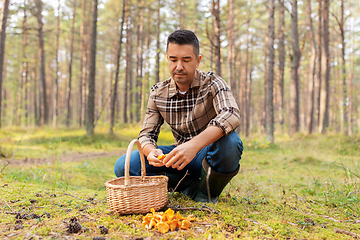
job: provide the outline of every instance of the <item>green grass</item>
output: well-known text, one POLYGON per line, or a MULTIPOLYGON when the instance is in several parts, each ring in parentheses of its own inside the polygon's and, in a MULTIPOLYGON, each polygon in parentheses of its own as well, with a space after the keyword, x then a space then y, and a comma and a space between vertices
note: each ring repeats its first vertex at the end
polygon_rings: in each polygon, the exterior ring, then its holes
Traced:
MULTIPOLYGON (((121 216, 113 214, 107 209, 104 182, 114 178, 113 169, 117 157, 87 158, 77 161, 30 165, 7 165, 5 160, 0 161, 0 170, 5 168, 0 174, 0 238, 8 237, 14 239, 33 238, 52 239, 62 239, 65 235, 71 239, 89 239, 100 235, 99 226, 103 225, 110 229, 106 239, 132 239, 150 237, 154 239, 258 239, 270 238, 277 239, 351 239, 351 236, 335 232, 335 228, 360 235, 360 170, 359 166, 360 154, 360 136, 326 135, 310 135, 299 134, 292 138, 285 136, 276 136, 276 144, 268 144, 261 136, 243 139, 245 149, 241 163, 241 171, 224 190, 217 204, 206 204, 221 213, 191 210, 183 211, 184 215, 193 214, 197 217, 191 229, 161 234, 155 230, 147 230, 141 226, 142 214, 121 216), (32 212, 42 217, 36 219, 22 220, 23 229, 15 230, 15 212, 32 212), (82 233, 72 234, 66 232, 66 224, 73 215, 77 217, 83 228, 82 233), (51 214, 48 218, 45 213, 51 214)), ((11 158, 13 154, 15 159, 54 157, 81 152, 124 152, 130 140, 137 136, 140 127, 124 126, 117 129, 113 138, 108 138, 107 129, 97 128, 96 135, 91 138, 85 137, 85 131, 76 129, 6 129, 0 131, 1 152, 11 158)), ((175 194, 171 204, 186 207, 202 207, 180 194, 175 194)), ((161 135, 159 144, 171 144, 173 139, 166 126, 161 135)))

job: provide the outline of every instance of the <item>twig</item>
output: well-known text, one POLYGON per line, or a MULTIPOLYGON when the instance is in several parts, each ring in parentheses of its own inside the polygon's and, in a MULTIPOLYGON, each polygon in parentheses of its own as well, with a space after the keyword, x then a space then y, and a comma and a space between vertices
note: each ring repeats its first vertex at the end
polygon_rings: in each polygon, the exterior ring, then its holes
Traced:
POLYGON ((273 231, 273 229, 269 227, 264 224, 260 223, 255 220, 251 219, 246 219, 244 220, 249 221, 259 226, 262 230, 271 235, 273 235, 273 234, 269 232, 269 231, 273 231), (262 225, 268 229, 269 230, 268 232, 267 230, 265 229, 260 225, 262 225))
POLYGON ((7 163, 0 171, 0 173, 4 171, 4 170, 11 162, 14 158, 15 154, 18 150, 18 147, 21 141, 21 139, 20 139, 17 144, 17 147, 12 156, 11 160, 9 161, 7 161, 7 163))
POLYGON ((9 208, 11 211, 12 209, 9 204, 8 204, 6 200, 4 200, 4 201, 9 208))
POLYGON ((180 184, 185 178, 188 174, 189 176, 188 171, 188 169, 183 177, 182 177, 173 190, 169 198, 169 200, 170 202, 172 198, 174 193, 180 184))
POLYGON ((353 237, 354 238, 360 239, 360 235, 357 234, 352 232, 340 229, 335 229, 333 230, 337 233, 345 234, 353 237))
POLYGON ((221 212, 216 210, 215 209, 203 204, 198 203, 199 205, 205 208, 209 208, 208 209, 212 211, 210 212, 214 212, 218 214, 221 214, 221 212))
POLYGON ((190 207, 170 207, 172 210, 177 211, 193 210, 202 211, 207 211, 211 213, 214 212, 210 209, 206 208, 190 207))

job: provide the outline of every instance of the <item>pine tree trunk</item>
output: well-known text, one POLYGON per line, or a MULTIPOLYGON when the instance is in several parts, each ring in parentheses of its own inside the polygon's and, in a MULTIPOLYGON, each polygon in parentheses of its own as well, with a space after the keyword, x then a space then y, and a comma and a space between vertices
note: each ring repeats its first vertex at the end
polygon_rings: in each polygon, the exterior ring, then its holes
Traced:
POLYGON ((79 119, 79 126, 82 126, 84 121, 83 114, 85 106, 84 99, 84 95, 85 93, 84 88, 84 84, 86 76, 86 58, 87 60, 86 51, 86 45, 85 41, 86 31, 85 26, 86 18, 85 20, 86 12, 86 1, 82 0, 82 4, 81 5, 82 9, 82 13, 80 29, 80 69, 81 71, 79 79, 79 107, 78 111, 79 119))
POLYGON ((329 126, 329 110, 330 88, 330 63, 329 40, 329 9, 330 1, 328 0, 324 0, 323 21, 323 44, 324 55, 322 59, 322 77, 324 80, 324 85, 321 90, 320 109, 320 122, 319 131, 324 134, 326 133, 329 126))
POLYGON ((92 28, 90 42, 90 61, 89 72, 88 95, 87 112, 86 127, 86 136, 90 136, 94 135, 94 128, 95 106, 95 86, 96 64, 96 49, 97 27, 97 10, 98 0, 93 0, 93 7, 92 28))
POLYGON ((245 136, 248 137, 249 135, 250 119, 250 115, 249 111, 251 102, 249 100, 248 95, 249 97, 249 92, 250 90, 248 86, 249 59, 250 39, 250 33, 251 13, 251 5, 249 6, 248 15, 247 25, 246 40, 246 48, 245 59, 244 72, 244 76, 243 95, 242 93, 243 99, 243 108, 245 111, 246 115, 244 119, 245 123, 245 136))
POLYGON ((0 127, 1 129, 2 118, 1 120, 2 112, 2 108, 1 110, 2 102, 2 89, 3 75, 4 55, 5 47, 6 33, 7 19, 8 15, 9 7, 10 0, 5 0, 3 7, 3 9, 1 27, 0 32, 1 30, 0 39, 0 127))
POLYGON ((220 30, 220 0, 213 0, 213 7, 212 12, 214 19, 215 24, 214 35, 214 40, 215 54, 216 74, 221 76, 221 49, 220 30))
POLYGON ((234 48, 234 0, 229 0, 228 3, 229 10, 228 27, 227 31, 228 45, 227 68, 228 67, 227 71, 228 73, 228 83, 234 94, 235 92, 235 83, 233 70, 234 48))
POLYGON ((274 42, 275 38, 274 29, 275 28, 274 23, 274 15, 275 5, 274 0, 270 0, 269 3, 269 40, 268 47, 269 51, 268 60, 268 73, 267 96, 267 108, 268 114, 267 112, 266 127, 266 135, 267 141, 271 142, 272 144, 274 141, 274 111, 273 98, 274 92, 273 94, 274 70, 274 42))
POLYGON ((137 70, 136 75, 136 80, 135 101, 135 106, 134 110, 135 114, 135 122, 139 122, 140 120, 140 111, 141 107, 140 107, 142 95, 141 93, 141 89, 143 77, 143 46, 144 38, 143 40, 144 19, 144 10, 145 4, 144 0, 137 0, 141 2, 139 3, 140 9, 140 13, 137 32, 137 62, 136 66, 137 70))
POLYGON ((110 109, 111 113, 110 118, 111 119, 110 124, 110 133, 109 131, 110 136, 113 136, 113 131, 115 123, 115 105, 117 97, 118 85, 119 78, 120 64, 122 48, 122 44, 123 32, 124 21, 126 17, 125 14, 127 5, 127 1, 125 0, 123 1, 122 12, 122 13, 119 38, 117 54, 116 59, 116 66, 115 79, 112 93, 110 109))
POLYGON ((281 128, 284 128, 284 81, 285 59, 285 28, 284 11, 285 13, 284 1, 280 0, 279 9, 279 24, 278 33, 280 37, 279 38, 278 43, 279 75, 278 86, 279 106, 278 110, 279 116, 279 122, 281 126, 281 128))
POLYGON ((316 50, 317 48, 314 34, 312 21, 311 12, 312 14, 311 5, 311 1, 307 0, 308 20, 310 22, 308 22, 310 30, 311 51, 310 70, 309 75, 308 96, 310 96, 310 100, 308 101, 307 128, 308 133, 310 134, 313 132, 314 120, 314 110, 315 104, 314 100, 315 94, 314 90, 316 74, 316 61, 317 55, 316 50))
POLYGON ((160 50, 161 52, 160 45, 160 16, 161 0, 158 0, 157 17, 156 35, 157 36, 156 45, 156 58, 155 75, 155 83, 158 83, 160 80, 160 50))
POLYGON ((54 89, 53 109, 53 127, 56 127, 57 123, 58 111, 58 107, 59 89, 58 82, 59 62, 59 58, 58 54, 59 50, 59 46, 60 26, 60 0, 58 0, 58 14, 57 21, 56 40, 56 48, 55 50, 56 54, 55 58, 56 64, 55 76, 54 89))
POLYGON ((315 131, 319 131, 318 130, 320 126, 320 98, 321 94, 322 74, 322 43, 323 41, 322 36, 323 32, 322 23, 322 10, 323 12, 322 5, 322 1, 324 0, 318 0, 319 7, 318 12, 318 39, 317 70, 317 76, 315 84, 315 121, 314 119, 315 125, 315 131))
MULTIPOLYGON (((128 116, 130 116, 131 118, 131 114, 128 115, 129 97, 129 95, 131 100, 130 89, 131 89, 130 85, 131 79, 130 75, 131 69, 131 22, 131 18, 130 14, 127 14, 126 41, 126 68, 125 73, 124 94, 124 108, 123 106, 124 111, 123 113, 124 123, 128 123, 129 121, 128 116)), ((131 5, 129 1, 129 10, 131 5)))
POLYGON ((71 28, 70 43, 70 56, 68 72, 69 72, 68 90, 67 105, 67 112, 66 123, 67 127, 69 127, 72 116, 71 111, 71 103, 72 83, 72 65, 73 61, 74 43, 74 28, 76 13, 76 0, 73 0, 73 12, 71 28))
POLYGON ((346 69, 345 50, 346 46, 345 45, 345 31, 344 26, 345 28, 344 9, 344 0, 341 0, 341 18, 339 26, 341 34, 341 43, 342 47, 341 51, 342 65, 342 90, 343 90, 342 94, 342 98, 343 118, 342 117, 343 127, 342 131, 346 136, 349 132, 348 119, 348 105, 347 107, 348 101, 347 85, 346 78, 346 69))
MULTIPOLYGON (((28 99, 28 61, 26 52, 27 46, 27 11, 25 7, 24 9, 23 29, 23 39, 22 43, 23 55, 23 64, 22 62, 23 69, 22 73, 24 90, 23 106, 25 113, 25 119, 24 120, 25 126, 28 126, 28 118, 29 114, 28 99)), ((26 6, 26 0, 24 0, 24 6, 26 6)))
POLYGON ((289 133, 291 137, 294 134, 299 131, 299 79, 298 72, 300 57, 300 53, 298 35, 298 28, 297 5, 297 0, 291 0, 292 7, 291 14, 291 31, 292 53, 291 72, 290 95, 290 126, 289 133))

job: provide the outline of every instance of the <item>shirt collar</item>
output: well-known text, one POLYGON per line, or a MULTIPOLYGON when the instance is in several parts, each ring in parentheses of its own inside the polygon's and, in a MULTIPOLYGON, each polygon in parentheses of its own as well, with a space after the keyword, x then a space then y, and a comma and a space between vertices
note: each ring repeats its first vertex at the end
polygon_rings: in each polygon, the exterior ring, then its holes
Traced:
MULTIPOLYGON (((169 97, 171 97, 175 96, 178 92, 176 84, 173 78, 171 78, 169 89, 169 97)), ((189 88, 189 89, 191 88, 200 87, 200 74, 198 70, 196 70, 194 79, 191 84, 189 88)))

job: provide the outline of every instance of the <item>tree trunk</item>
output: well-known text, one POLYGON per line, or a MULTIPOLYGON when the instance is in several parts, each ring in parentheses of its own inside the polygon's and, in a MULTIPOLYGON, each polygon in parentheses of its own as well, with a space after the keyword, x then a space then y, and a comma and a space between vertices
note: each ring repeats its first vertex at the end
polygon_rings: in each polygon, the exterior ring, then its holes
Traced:
POLYGON ((315 82, 316 74, 316 60, 317 56, 316 49, 317 48, 314 34, 312 21, 311 12, 312 14, 311 5, 311 1, 307 0, 308 18, 308 22, 310 30, 311 52, 310 69, 309 75, 308 96, 310 96, 310 101, 308 101, 307 128, 309 134, 311 134, 313 130, 314 122, 314 108, 315 106, 314 97, 315 92, 314 91, 315 82))
POLYGON ((42 11, 43 9, 43 5, 42 0, 36 0, 37 12, 38 27, 39 41, 39 57, 40 61, 39 72, 39 80, 41 84, 42 96, 42 101, 43 109, 42 113, 44 124, 48 124, 49 113, 48 111, 47 90, 46 84, 45 63, 45 53, 44 42, 43 19, 42 11))
MULTIPOLYGON (((23 59, 22 63, 23 69, 22 74, 24 90, 23 105, 25 117, 24 122, 26 127, 27 125, 28 127, 28 118, 29 114, 28 101, 28 61, 26 52, 27 46, 27 11, 25 7, 24 6, 24 13, 23 26, 23 40, 22 38, 23 59)), ((24 5, 25 6, 26 6, 26 0, 24 0, 24 5)))
POLYGON ((250 33, 251 13, 251 5, 247 7, 249 7, 248 14, 247 26, 246 39, 246 47, 245 60, 244 71, 244 75, 243 80, 244 78, 243 95, 242 93, 243 99, 243 108, 245 111, 246 115, 244 119, 245 123, 245 136, 247 137, 249 136, 250 120, 250 105, 251 103, 249 99, 249 94, 250 90, 248 85, 249 59, 250 39, 250 33))
POLYGON ((269 52, 268 54, 269 31, 268 27, 265 39, 264 50, 264 77, 263 102, 261 120, 261 131, 264 133, 266 133, 266 128, 267 110, 267 93, 268 69, 268 63, 267 61, 269 52))
POLYGON ((285 58, 285 28, 284 11, 285 13, 284 1, 280 0, 279 9, 279 24, 278 33, 280 36, 278 42, 278 48, 279 70, 278 91, 279 100, 278 105, 279 106, 278 110, 279 116, 279 122, 282 128, 284 128, 284 80, 285 58))
POLYGON ((85 100, 84 94, 85 94, 84 84, 86 81, 86 72, 87 56, 86 51, 87 53, 86 46, 86 30, 85 26, 86 18, 85 20, 86 12, 86 1, 82 0, 82 4, 81 5, 82 9, 82 13, 80 29, 80 69, 81 71, 79 79, 79 112, 78 110, 79 118, 79 126, 82 126, 84 121, 83 114, 85 106, 84 100, 85 100))
POLYGON ((343 127, 342 131, 346 136, 349 132, 348 119, 348 106, 347 108, 348 100, 347 88, 346 75, 346 69, 345 50, 346 46, 345 45, 345 31, 344 26, 345 28, 344 9, 344 0, 341 0, 341 18, 339 26, 341 34, 341 43, 342 47, 341 51, 342 65, 342 91, 343 89, 342 96, 342 103, 343 117, 342 122, 343 127))
MULTIPOLYGON (((126 68, 125 73, 124 94, 124 111, 123 113, 124 123, 128 123, 129 121, 128 116, 130 116, 131 118, 131 114, 128 115, 128 109, 129 101, 128 101, 129 95, 131 100, 130 88, 131 89, 130 85, 131 81, 131 73, 130 75, 131 69, 131 61, 132 63, 131 54, 131 16, 130 11, 128 15, 127 13, 127 17, 126 38, 126 68)), ((131 2, 129 2, 129 12, 130 10, 131 2)))
POLYGON ((90 42, 90 64, 89 68, 88 99, 87 108, 86 131, 86 135, 91 137, 94 133, 94 127, 95 105, 95 86, 96 64, 96 48, 97 26, 97 10, 98 0, 93 0, 93 7, 92 28, 90 42))
POLYGON ((320 109, 320 121, 319 132, 325 134, 329 125, 329 109, 330 87, 330 63, 329 40, 329 10, 330 0, 324 0, 323 21, 323 49, 325 54, 322 59, 322 74, 324 81, 324 86, 321 90, 320 109))
POLYGON ((212 12, 214 19, 215 24, 214 35, 214 40, 215 54, 216 74, 221 76, 221 49, 220 30, 220 0, 213 0, 213 7, 212 12))
POLYGON ((298 28, 297 5, 297 0, 291 0, 292 9, 291 14, 291 35, 292 49, 293 55, 292 53, 291 72, 290 95, 290 127, 289 132, 290 136, 299 131, 299 82, 298 69, 299 67, 300 53, 298 35, 298 28))
POLYGON ((140 4, 140 13, 137 32, 137 62, 136 66, 137 70, 136 75, 136 82, 135 99, 134 103, 135 103, 134 109, 135 117, 135 122, 139 122, 140 120, 140 111, 141 107, 140 107, 142 95, 141 97, 141 90, 143 75, 143 46, 144 38, 143 40, 144 19, 144 10, 145 4, 144 0, 138 0, 140 1, 139 6, 140 4))
POLYGON ((324 0, 318 0, 319 7, 318 12, 318 41, 317 68, 317 76, 315 84, 315 121, 314 119, 315 125, 315 129, 313 130, 317 131, 320 125, 320 99, 321 93, 322 73, 322 43, 323 41, 322 36, 323 32, 322 27, 322 10, 323 12, 322 5, 322 1, 324 0))
POLYGON ((227 64, 228 70, 227 68, 228 74, 228 83, 233 92, 235 91, 235 83, 233 69, 234 53, 233 55, 234 49, 234 0, 229 0, 228 3, 229 10, 228 23, 227 35, 228 41, 228 49, 227 64))
POLYGON ((148 10, 147 21, 146 41, 146 54, 145 61, 146 63, 145 70, 146 68, 145 77, 142 87, 142 92, 141 111, 141 118, 140 122, 142 122, 144 121, 145 113, 145 105, 148 98, 149 79, 150 77, 150 65, 149 58, 150 60, 150 55, 151 49, 150 51, 151 39, 151 17, 152 13, 150 9, 148 10))
POLYGON ((56 54, 55 58, 56 64, 55 76, 54 89, 53 109, 53 127, 56 127, 57 123, 58 111, 58 107, 59 89, 58 82, 59 62, 59 58, 58 54, 59 50, 59 45, 60 25, 60 0, 58 0, 58 14, 57 21, 56 40, 56 48, 55 50, 56 54))
POLYGON ((116 66, 115 79, 112 93, 110 109, 111 109, 110 133, 110 136, 113 136, 113 132, 115 121, 115 105, 117 97, 119 73, 120 69, 120 64, 122 48, 123 29, 125 17, 127 17, 125 15, 127 4, 127 0, 124 0, 123 3, 122 9, 122 13, 119 38, 117 54, 116 59, 116 66))
POLYGON ((10 0, 5 0, 3 7, 3 9, 1 27, 0 32, 1 30, 0 39, 0 129, 1 127, 1 117, 2 113, 1 109, 2 103, 2 89, 3 75, 4 55, 5 47, 6 33, 7 19, 8 15, 9 7, 10 0))
POLYGON ((267 108, 268 114, 267 112, 266 127, 266 135, 267 141, 271 142, 272 144, 274 141, 274 115, 273 94, 274 60, 275 56, 274 55, 274 38, 275 40, 274 31, 274 15, 275 5, 274 0, 270 0, 269 3, 269 37, 268 50, 269 48, 268 63, 268 73, 267 96, 267 108))
POLYGON ((160 45, 160 16, 161 0, 158 0, 157 17, 156 35, 157 36, 156 45, 156 58, 155 75, 155 83, 158 83, 160 80, 160 76, 159 78, 160 72, 160 50, 161 52, 160 45))
POLYGON ((71 112, 71 102, 72 82, 72 64, 73 60, 74 44, 74 28, 76 13, 76 0, 73 0, 73 14, 71 27, 70 44, 70 52, 69 69, 68 67, 69 75, 68 88, 67 107, 67 113, 66 124, 68 128, 70 125, 70 121, 72 117, 71 112))

